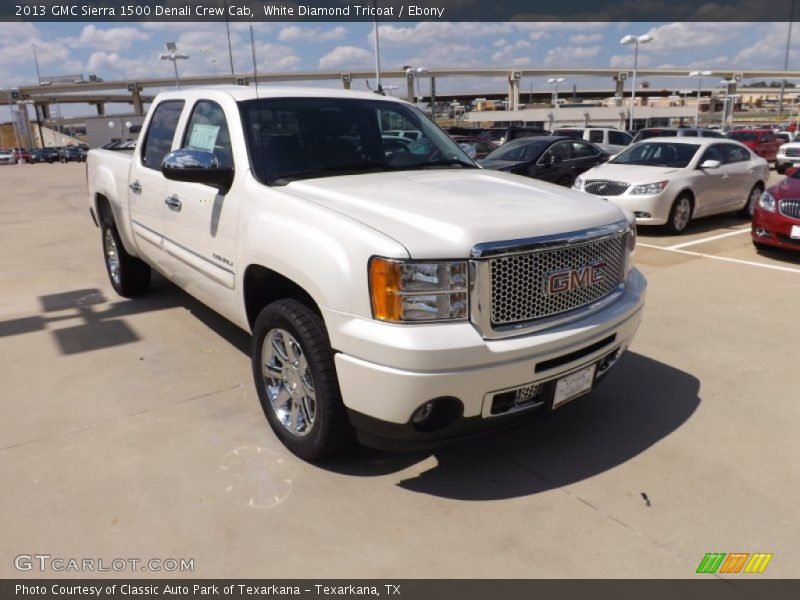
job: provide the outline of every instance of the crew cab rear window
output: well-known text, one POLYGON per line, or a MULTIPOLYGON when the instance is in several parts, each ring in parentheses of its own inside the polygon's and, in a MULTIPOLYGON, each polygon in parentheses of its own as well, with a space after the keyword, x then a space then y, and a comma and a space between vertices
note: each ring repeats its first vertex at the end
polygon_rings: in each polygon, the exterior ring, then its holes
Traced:
POLYGON ((163 159, 171 149, 179 119, 184 106, 184 101, 166 101, 159 104, 156 108, 148 128, 141 153, 141 161, 144 166, 156 170, 160 170, 163 159))

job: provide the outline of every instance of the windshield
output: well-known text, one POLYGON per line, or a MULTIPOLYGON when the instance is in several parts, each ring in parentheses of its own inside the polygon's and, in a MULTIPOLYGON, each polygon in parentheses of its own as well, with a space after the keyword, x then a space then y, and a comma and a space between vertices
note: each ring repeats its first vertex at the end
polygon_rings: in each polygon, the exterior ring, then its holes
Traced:
POLYGON ((392 101, 342 98, 270 98, 241 102, 240 106, 255 176, 263 183, 281 185, 299 179, 380 171, 434 168, 478 168, 463 150, 422 112, 412 106, 392 101), (415 131, 420 133, 418 139, 412 140, 388 134, 398 131, 415 131))
POLYGON ((651 166, 679 168, 686 168, 698 150, 698 145, 683 143, 661 142, 640 142, 628 148, 610 162, 616 164, 651 166))
POLYGON ((530 138, 511 141, 496 149, 489 153, 484 160, 525 161, 535 160, 551 143, 550 141, 532 140, 530 138))
POLYGON ((757 136, 755 132, 733 131, 728 134, 728 138, 742 142, 746 141, 750 141, 752 142, 756 141, 757 136))

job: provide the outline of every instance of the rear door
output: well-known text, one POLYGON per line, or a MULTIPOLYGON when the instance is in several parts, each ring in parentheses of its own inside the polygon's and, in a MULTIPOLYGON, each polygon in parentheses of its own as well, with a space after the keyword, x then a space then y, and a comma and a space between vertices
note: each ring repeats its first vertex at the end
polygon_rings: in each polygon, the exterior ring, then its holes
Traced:
MULTIPOLYGON (((203 184, 172 181, 167 181, 166 192, 162 201, 171 200, 165 211, 165 249, 168 255, 170 269, 177 283, 212 306, 218 306, 229 299, 229 291, 234 289, 234 263, 236 252, 236 228, 239 203, 235 193, 221 194, 216 188, 203 184)), ((186 128, 178 147, 212 152, 222 167, 240 167, 234 163, 233 146, 225 110, 218 102, 201 98, 190 108, 186 128)))
POLYGON ((183 100, 165 100, 157 105, 153 110, 142 142, 134 153, 128 177, 128 200, 132 229, 138 251, 153 264, 164 268, 164 221, 166 189, 166 181, 161 172, 161 161, 172 149, 179 120, 185 104, 183 100))
POLYGON ((722 144, 724 155, 724 167, 729 177, 730 186, 726 197, 720 206, 720 211, 739 209, 743 207, 757 178, 750 151, 746 148, 737 144, 728 143, 722 144))

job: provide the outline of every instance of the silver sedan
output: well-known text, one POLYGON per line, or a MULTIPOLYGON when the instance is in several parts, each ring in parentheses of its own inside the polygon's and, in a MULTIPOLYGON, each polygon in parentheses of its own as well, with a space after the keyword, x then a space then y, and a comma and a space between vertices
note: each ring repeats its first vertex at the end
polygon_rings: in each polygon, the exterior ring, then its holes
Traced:
POLYGON ((732 140, 712 138, 689 138, 661 137, 636 143, 606 163, 588 170, 575 181, 574 188, 606 199, 633 213, 639 225, 665 225, 673 233, 683 233, 692 218, 733 211, 738 211, 743 218, 751 218, 755 205, 765 188, 769 172, 768 162, 756 155, 743 145, 732 140))

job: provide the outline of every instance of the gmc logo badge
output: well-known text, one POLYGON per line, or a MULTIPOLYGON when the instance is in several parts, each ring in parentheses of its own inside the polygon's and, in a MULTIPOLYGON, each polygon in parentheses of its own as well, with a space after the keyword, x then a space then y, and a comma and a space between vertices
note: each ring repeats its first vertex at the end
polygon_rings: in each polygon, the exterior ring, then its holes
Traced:
POLYGON ((546 295, 553 295, 583 288, 600 283, 605 279, 605 273, 606 263, 602 261, 598 261, 589 265, 585 265, 576 269, 568 269, 546 273, 544 277, 544 290, 546 295))

